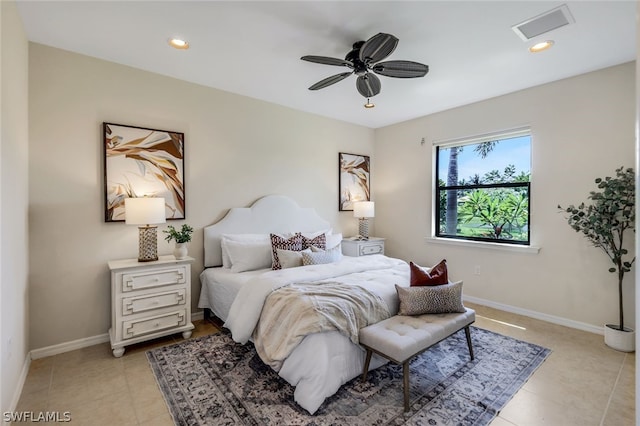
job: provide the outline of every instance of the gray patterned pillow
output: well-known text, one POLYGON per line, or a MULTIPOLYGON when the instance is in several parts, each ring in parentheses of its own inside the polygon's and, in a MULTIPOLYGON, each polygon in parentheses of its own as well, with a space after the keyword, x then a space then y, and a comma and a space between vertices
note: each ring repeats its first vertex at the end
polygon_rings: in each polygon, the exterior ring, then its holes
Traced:
POLYGON ((310 252, 302 252, 302 264, 306 266, 307 265, 312 265, 332 263, 341 260, 342 256, 341 249, 339 246, 332 249, 326 250, 321 250, 312 245, 310 252))
POLYGON ((396 289, 400 304, 398 315, 415 315, 445 313, 464 313, 465 309, 462 302, 462 289, 463 281, 436 286, 410 287, 401 287, 396 284, 396 289))

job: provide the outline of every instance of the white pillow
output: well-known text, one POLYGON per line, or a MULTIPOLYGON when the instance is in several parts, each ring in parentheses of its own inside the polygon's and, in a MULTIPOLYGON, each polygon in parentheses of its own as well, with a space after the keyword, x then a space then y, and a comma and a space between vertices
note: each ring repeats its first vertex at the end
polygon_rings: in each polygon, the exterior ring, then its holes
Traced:
POLYGON ((226 241, 245 242, 265 242, 270 243, 270 239, 269 234, 222 234, 221 237, 221 242, 222 264, 224 268, 231 268, 232 264, 231 260, 229 258, 228 251, 226 245, 226 241))
POLYGON ((326 231, 308 232, 301 232, 301 233, 305 238, 310 239, 316 238, 318 236, 322 234, 330 235, 331 231, 329 230, 324 230, 326 231))
POLYGON ((336 262, 342 259, 341 247, 339 246, 327 250, 323 250, 316 248, 312 246, 311 253, 302 253, 302 262, 304 266, 309 265, 324 264, 336 262))
POLYGON ((300 251, 286 250, 280 249, 276 249, 281 267, 282 269, 294 267, 298 267, 303 265, 302 253, 311 253, 311 248, 300 251))
POLYGON ((328 234, 326 237, 326 249, 328 250, 336 247, 340 247, 342 239, 343 239, 342 233, 339 233, 335 234, 328 234))
POLYGON ((228 240, 225 243, 226 248, 231 264, 230 268, 232 272, 241 272, 267 268, 271 267, 271 245, 267 242, 243 242, 228 240))

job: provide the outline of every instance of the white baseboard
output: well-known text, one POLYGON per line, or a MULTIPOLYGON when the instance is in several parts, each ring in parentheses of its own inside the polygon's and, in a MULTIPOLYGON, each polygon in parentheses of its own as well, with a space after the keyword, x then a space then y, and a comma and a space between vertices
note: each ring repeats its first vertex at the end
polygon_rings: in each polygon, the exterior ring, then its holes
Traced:
MULTIPOLYGON (((109 342, 109 333, 85 338, 33 350, 30 353, 30 359, 37 359, 55 355, 103 343, 109 342)), ((204 311, 193 312, 191 318, 192 321, 200 320, 204 319, 204 311)))
POLYGON ((504 311, 521 315, 548 322, 555 324, 598 334, 603 335, 604 333, 603 327, 599 327, 589 324, 539 312, 513 306, 475 297, 463 295, 465 301, 497 309, 504 311))
POLYGON ((55 355, 79 349, 103 343, 109 342, 109 337, 108 333, 80 339, 38 349, 31 350, 31 359, 37 359, 55 355))
MULTIPOLYGON (((9 409, 10 412, 15 412, 23 390, 29 370, 31 362, 31 357, 29 353, 28 353, 23 364, 22 370, 12 398, 9 409)), ((10 423, 5 422, 3 417, 3 425, 10 423)))

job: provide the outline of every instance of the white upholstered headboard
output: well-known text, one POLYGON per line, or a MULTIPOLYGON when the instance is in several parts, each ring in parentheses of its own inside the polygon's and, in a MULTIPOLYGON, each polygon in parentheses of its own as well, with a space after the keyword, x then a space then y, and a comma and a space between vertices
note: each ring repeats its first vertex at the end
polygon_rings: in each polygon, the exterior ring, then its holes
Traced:
POLYGON ((281 195, 270 195, 259 199, 249 208, 231 208, 226 216, 216 223, 204 228, 204 267, 222 266, 221 239, 222 234, 242 234, 246 233, 257 234, 327 231, 330 227, 329 222, 321 218, 313 208, 302 208, 291 198, 281 195))

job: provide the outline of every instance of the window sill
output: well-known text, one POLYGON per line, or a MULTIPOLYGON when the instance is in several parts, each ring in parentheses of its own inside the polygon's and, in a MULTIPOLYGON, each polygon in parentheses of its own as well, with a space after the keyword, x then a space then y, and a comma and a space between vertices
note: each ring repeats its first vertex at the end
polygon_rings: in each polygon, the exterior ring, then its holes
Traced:
POLYGON ((484 249, 488 249, 506 251, 517 253, 536 254, 540 252, 540 247, 509 244, 503 244, 490 242, 486 242, 463 240, 445 238, 429 237, 425 237, 425 242, 438 244, 470 247, 484 249))

